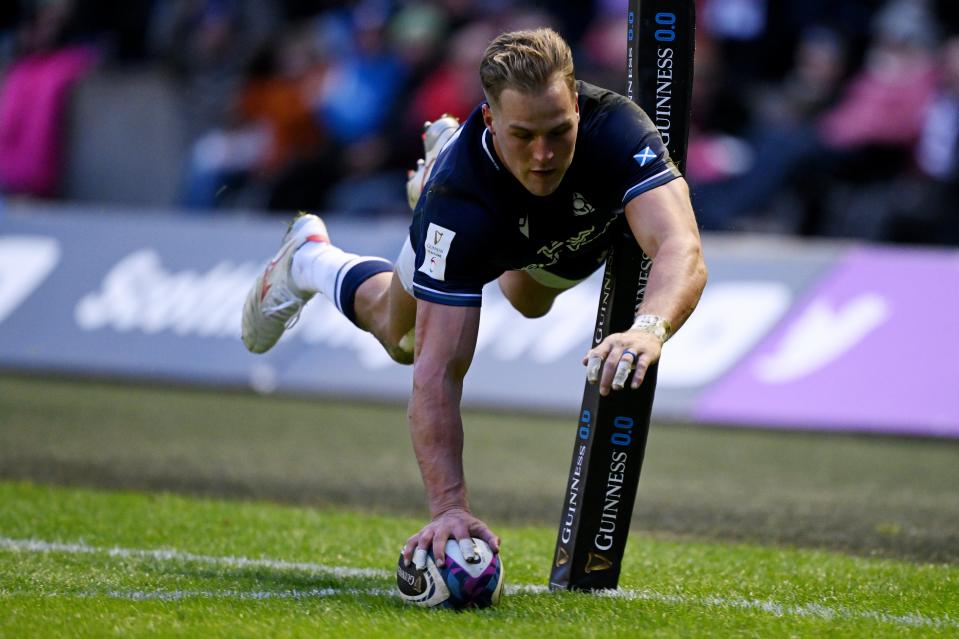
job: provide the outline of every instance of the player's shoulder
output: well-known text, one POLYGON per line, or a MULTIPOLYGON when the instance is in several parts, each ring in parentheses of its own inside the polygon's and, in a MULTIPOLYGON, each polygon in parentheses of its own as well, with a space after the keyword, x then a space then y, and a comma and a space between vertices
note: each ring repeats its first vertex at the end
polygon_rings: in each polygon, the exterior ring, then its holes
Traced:
POLYGON ((483 151, 483 134, 485 130, 480 107, 477 107, 454 134, 438 156, 429 181, 432 187, 449 192, 468 192, 474 189, 482 173, 479 161, 483 151))
POLYGON ((458 218, 467 225, 474 223, 471 219, 480 216, 485 204, 484 170, 478 158, 482 152, 482 136, 484 129, 481 116, 475 111, 463 123, 439 154, 416 209, 417 213, 427 218, 454 220, 458 218))
POLYGON ((576 85, 581 109, 586 109, 590 112, 607 113, 633 103, 626 97, 614 91, 581 80, 577 80, 576 85))
POLYGON ((623 133, 630 131, 644 133, 653 131, 655 127, 648 115, 637 105, 626 97, 616 92, 582 81, 577 81, 581 119, 580 132, 588 137, 597 136, 614 141, 622 138, 623 133))
POLYGON ((461 225, 482 225, 495 205, 495 195, 491 186, 495 181, 495 159, 488 147, 486 139, 486 128, 478 107, 456 132, 438 157, 417 208, 418 212, 431 219, 444 218, 458 220, 461 225))

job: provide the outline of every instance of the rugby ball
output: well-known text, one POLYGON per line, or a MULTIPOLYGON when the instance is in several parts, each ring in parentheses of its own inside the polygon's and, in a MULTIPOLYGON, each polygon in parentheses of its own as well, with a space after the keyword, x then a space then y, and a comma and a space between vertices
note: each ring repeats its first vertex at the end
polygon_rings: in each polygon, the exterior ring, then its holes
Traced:
POLYGON ((397 566, 397 584, 401 599, 408 603, 428 607, 442 607, 458 610, 472 608, 486 608, 499 603, 503 587, 503 564, 498 554, 494 554, 488 545, 482 539, 472 538, 477 557, 470 561, 465 560, 458 541, 451 539, 446 544, 446 561, 444 567, 437 567, 431 550, 427 553, 426 566, 418 570, 413 563, 406 565, 401 554, 397 566))

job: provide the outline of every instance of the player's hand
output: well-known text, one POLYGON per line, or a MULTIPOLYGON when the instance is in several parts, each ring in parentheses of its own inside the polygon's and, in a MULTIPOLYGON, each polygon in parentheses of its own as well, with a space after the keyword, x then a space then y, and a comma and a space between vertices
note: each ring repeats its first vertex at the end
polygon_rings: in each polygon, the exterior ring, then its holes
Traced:
POLYGON ((583 364, 587 366, 587 379, 589 383, 599 383, 599 395, 606 396, 612 390, 623 389, 631 370, 633 373, 630 388, 638 389, 642 382, 648 369, 660 358, 662 346, 660 339, 650 332, 641 330, 628 330, 623 332, 609 335, 598 345, 590 350, 583 359, 583 364))
POLYGON ((442 567, 445 562, 445 547, 448 540, 453 537, 460 542, 464 557, 469 558, 474 552, 471 538, 475 537, 484 540, 490 547, 494 553, 498 553, 500 540, 485 523, 472 515, 467 509, 453 508, 439 514, 421 530, 409 538, 402 551, 403 558, 408 565, 411 560, 418 569, 425 567, 428 549, 432 548, 434 560, 437 566, 442 567))

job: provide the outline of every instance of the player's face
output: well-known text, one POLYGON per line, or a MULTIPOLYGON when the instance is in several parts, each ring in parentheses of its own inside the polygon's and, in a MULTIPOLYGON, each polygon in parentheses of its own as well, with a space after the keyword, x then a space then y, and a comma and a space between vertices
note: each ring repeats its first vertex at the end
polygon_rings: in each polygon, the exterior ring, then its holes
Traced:
POLYGON ((531 193, 538 196, 547 196, 557 189, 573 159, 579 120, 578 95, 569 88, 560 75, 556 76, 542 91, 531 93, 512 88, 503 89, 496 105, 488 105, 483 108, 484 119, 493 136, 494 146, 501 160, 516 179, 531 193))

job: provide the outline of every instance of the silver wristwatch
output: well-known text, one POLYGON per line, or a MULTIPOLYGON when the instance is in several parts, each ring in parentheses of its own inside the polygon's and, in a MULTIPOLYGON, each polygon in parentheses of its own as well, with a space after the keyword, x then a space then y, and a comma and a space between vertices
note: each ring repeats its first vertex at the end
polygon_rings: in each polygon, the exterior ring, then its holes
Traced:
POLYGON ((657 337, 661 343, 665 343, 671 335, 671 326, 668 320, 660 316, 648 314, 644 314, 636 317, 634 322, 629 330, 638 330, 650 333, 657 337))

